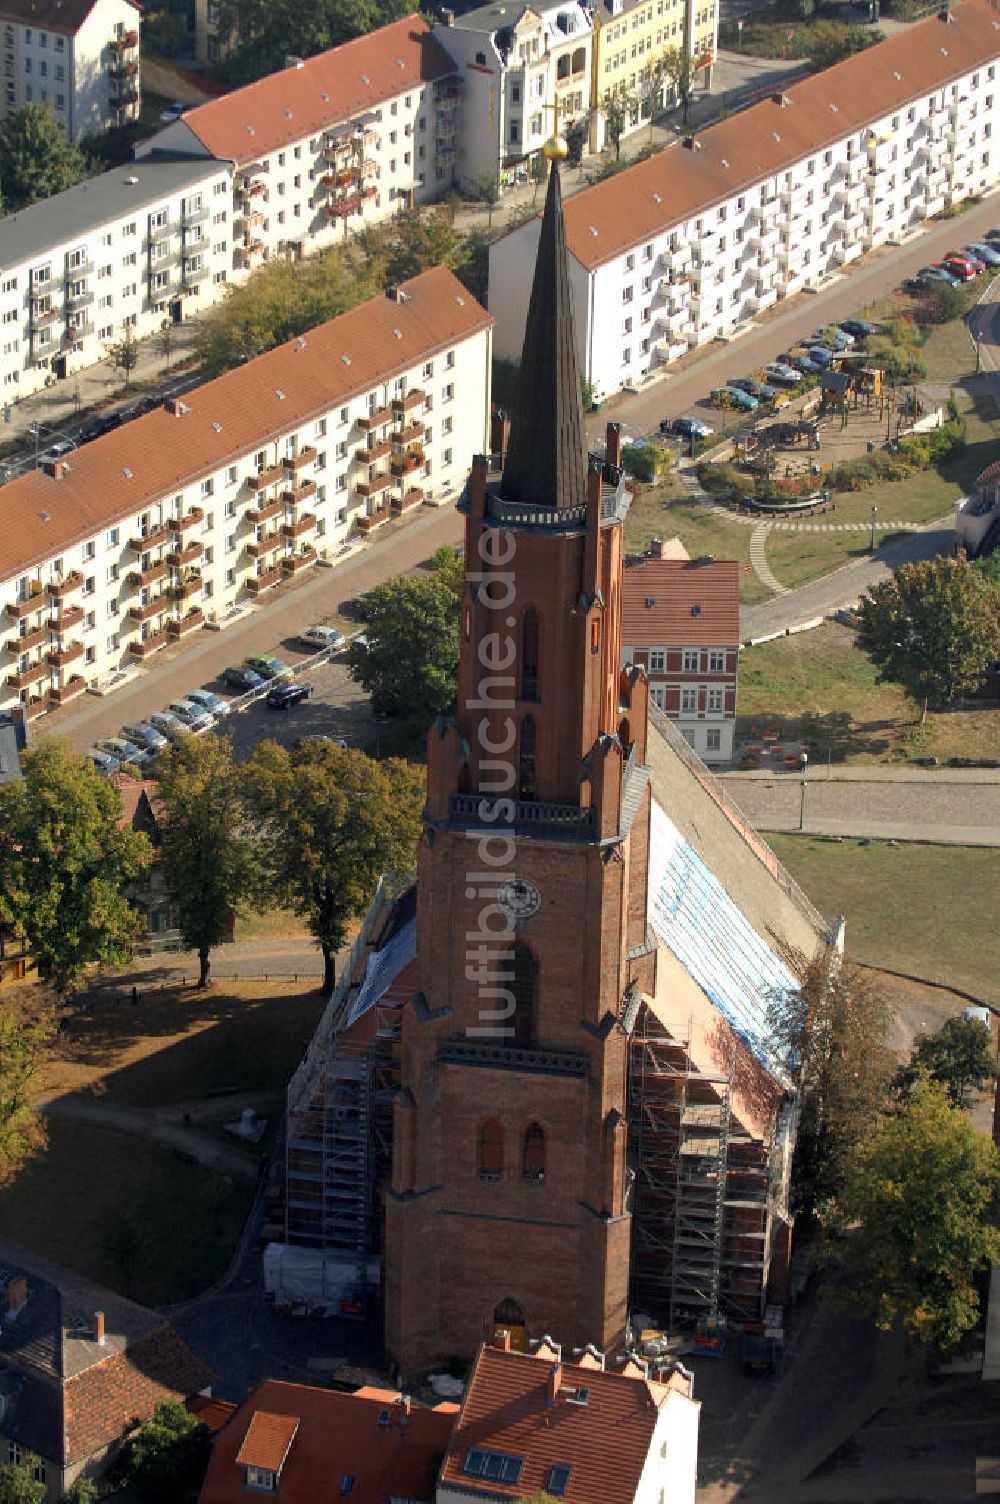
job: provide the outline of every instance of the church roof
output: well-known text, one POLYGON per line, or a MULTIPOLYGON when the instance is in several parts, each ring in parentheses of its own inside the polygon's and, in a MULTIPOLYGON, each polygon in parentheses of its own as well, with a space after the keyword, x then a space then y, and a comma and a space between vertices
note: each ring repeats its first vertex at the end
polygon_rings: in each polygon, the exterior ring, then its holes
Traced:
POLYGON ((580 506, 586 501, 587 446, 585 440, 558 163, 552 163, 537 253, 519 375, 501 486, 503 500, 552 508, 580 506))

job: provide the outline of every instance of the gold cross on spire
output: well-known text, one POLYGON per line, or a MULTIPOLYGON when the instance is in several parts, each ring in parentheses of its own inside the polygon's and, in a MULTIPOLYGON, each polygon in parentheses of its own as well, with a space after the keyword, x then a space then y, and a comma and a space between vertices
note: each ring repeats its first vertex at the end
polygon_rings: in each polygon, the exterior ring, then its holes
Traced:
POLYGON ((568 155, 568 145, 565 139, 559 132, 559 117, 562 103, 556 95, 553 103, 545 104, 542 108, 553 111, 553 134, 544 144, 542 150, 547 159, 554 162, 564 160, 568 155))

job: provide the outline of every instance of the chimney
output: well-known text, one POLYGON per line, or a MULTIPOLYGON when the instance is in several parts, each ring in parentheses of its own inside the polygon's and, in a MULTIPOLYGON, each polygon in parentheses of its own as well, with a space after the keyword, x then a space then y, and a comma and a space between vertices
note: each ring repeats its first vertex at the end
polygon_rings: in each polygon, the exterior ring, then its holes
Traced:
POLYGON ((411 1411, 411 1398, 407 1393, 401 1397, 400 1405, 401 1407, 400 1422, 400 1426, 405 1427, 409 1422, 411 1411))
POLYGON ((284 62, 285 69, 300 69, 304 67, 304 61, 301 57, 294 55, 287 55, 284 62))
POLYGON ((392 286, 387 289, 387 296, 393 301, 400 304, 405 303, 408 299, 408 295, 403 288, 396 286, 392 286))
POLYGON ((499 1334, 496 1340, 495 1344, 501 1351, 508 1352, 512 1351, 511 1344, 511 1335, 509 1331, 503 1329, 499 1334))
POLYGON ((28 1296, 27 1281, 22 1275, 9 1280, 7 1288, 7 1318, 11 1320, 16 1319, 25 1306, 28 1296))
POLYGON ((547 1403, 550 1407, 555 1404, 561 1385, 561 1373, 562 1365, 560 1361, 551 1365, 547 1381, 547 1403))
POLYGON ((441 12, 443 24, 447 27, 453 27, 455 20, 455 14, 453 10, 444 7, 441 12))
POLYGON ((45 474, 58 481, 62 479, 68 473, 69 467, 64 460, 49 460, 44 462, 42 468, 45 474))
POLYGON ((102 1311, 96 1311, 94 1316, 95 1330, 95 1338, 97 1345, 104 1347, 106 1342, 105 1331, 105 1313, 102 1311))
POLYGON ((606 463, 620 470, 622 462, 622 443, 621 424, 617 422, 608 422, 606 430, 606 463))

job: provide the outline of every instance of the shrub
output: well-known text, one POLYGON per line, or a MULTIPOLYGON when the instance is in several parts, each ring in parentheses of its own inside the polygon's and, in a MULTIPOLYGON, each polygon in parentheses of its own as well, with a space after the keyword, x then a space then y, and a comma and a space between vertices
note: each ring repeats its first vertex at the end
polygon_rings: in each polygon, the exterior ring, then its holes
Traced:
POLYGON ((704 490, 716 496, 735 498, 741 497, 747 492, 750 483, 747 477, 733 465, 722 463, 702 463, 697 468, 698 478, 704 490))
POLYGON ((661 464, 662 455, 660 449, 652 444, 631 444, 623 447, 622 462, 626 473, 641 481, 651 482, 655 479, 661 464))

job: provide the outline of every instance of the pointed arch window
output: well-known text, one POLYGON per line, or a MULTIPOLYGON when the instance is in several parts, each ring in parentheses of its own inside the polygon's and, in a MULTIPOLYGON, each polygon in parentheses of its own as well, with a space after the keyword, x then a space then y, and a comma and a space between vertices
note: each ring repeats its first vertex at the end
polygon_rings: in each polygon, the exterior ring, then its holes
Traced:
POLYGON ((501 1179, 503 1171, 504 1148, 503 1129, 498 1119, 490 1118, 480 1125, 477 1138, 477 1172, 480 1180, 497 1181, 501 1179))
POLYGON ((530 606, 525 612, 522 620, 521 645, 521 699, 537 702, 539 695, 539 622, 537 612, 530 606))
POLYGON ((539 1123, 533 1122, 525 1129, 522 1154, 522 1178, 527 1182, 540 1183, 545 1179, 545 1132, 539 1123))
POLYGON ((519 796, 523 799, 530 800, 536 798, 537 738, 537 730, 534 718, 529 715, 522 720, 520 728, 519 749, 519 776, 518 780, 519 796))
POLYGON ((507 956, 504 966, 507 985, 513 993, 514 1009, 508 1028, 512 1030, 507 1036, 515 1048, 531 1048, 535 1040, 536 997, 537 991, 537 964, 529 947, 519 940, 511 954, 507 956))

